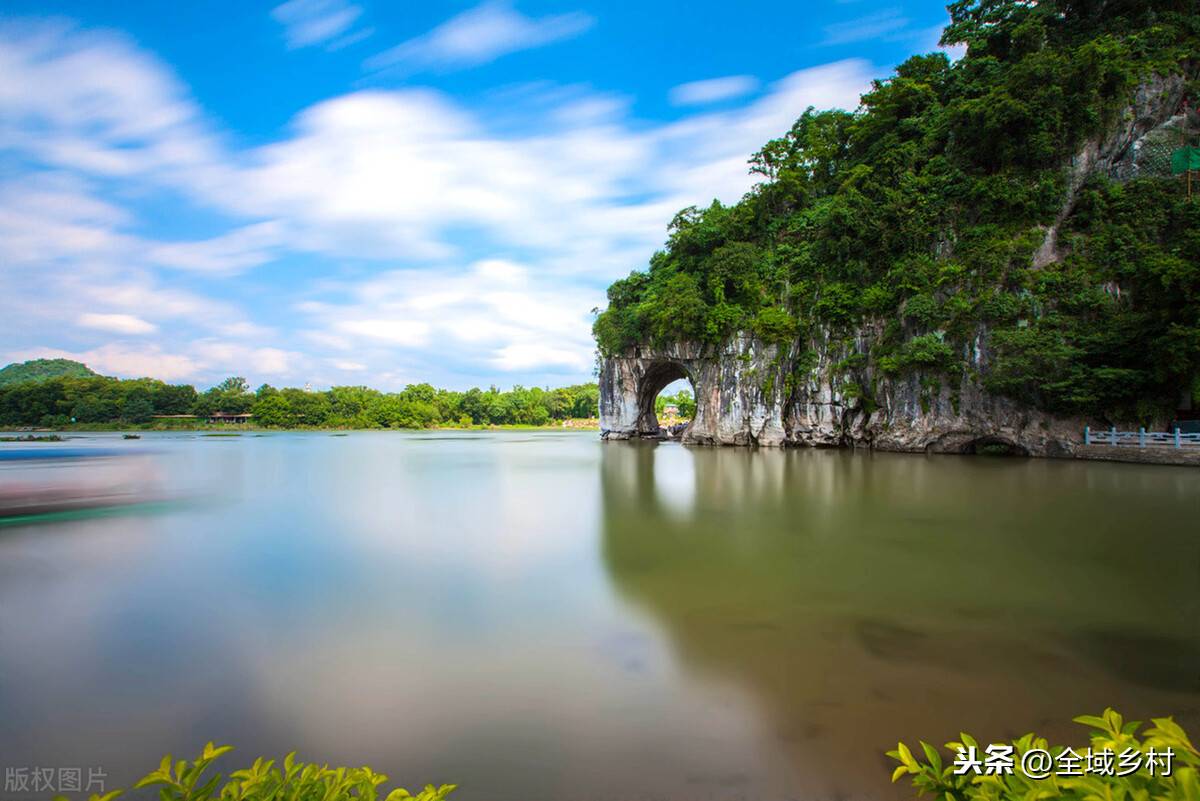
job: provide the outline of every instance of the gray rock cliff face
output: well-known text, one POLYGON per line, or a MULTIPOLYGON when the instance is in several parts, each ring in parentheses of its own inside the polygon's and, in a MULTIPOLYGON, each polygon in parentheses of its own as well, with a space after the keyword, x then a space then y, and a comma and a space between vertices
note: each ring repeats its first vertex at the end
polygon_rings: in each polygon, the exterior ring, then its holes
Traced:
POLYGON ((987 394, 974 377, 986 367, 985 333, 966 355, 967 365, 956 382, 918 373, 890 376, 869 360, 847 358, 866 351, 881 327, 867 325, 850 338, 831 339, 827 334, 786 346, 763 342, 749 335, 735 336, 718 349, 683 342, 664 349, 641 348, 602 360, 600 379, 601 434, 608 439, 662 436, 654 412, 654 398, 667 383, 686 376, 693 385, 697 402, 696 416, 681 439, 690 444, 779 446, 785 445, 870 447, 895 451, 969 452, 983 445, 997 445, 1033 455, 1070 456, 1082 443, 1084 420, 1054 417, 987 394), (865 401, 863 387, 868 387, 874 402, 865 401))

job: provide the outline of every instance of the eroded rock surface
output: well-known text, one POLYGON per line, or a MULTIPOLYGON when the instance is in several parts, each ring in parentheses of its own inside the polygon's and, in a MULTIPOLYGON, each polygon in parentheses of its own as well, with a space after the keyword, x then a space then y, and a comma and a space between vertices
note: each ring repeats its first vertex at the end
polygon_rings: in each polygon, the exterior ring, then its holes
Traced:
POLYGON ((663 437, 654 413, 654 399, 667 383, 686 376, 695 390, 697 414, 681 439, 690 444, 779 446, 786 445, 871 447, 895 451, 969 452, 991 445, 1038 456, 1070 456, 1081 446, 1085 419, 1055 417, 987 393, 976 379, 987 368, 986 330, 964 352, 965 367, 957 381, 913 372, 889 376, 861 353, 870 353, 870 343, 881 333, 877 326, 866 326, 849 338, 832 339, 828 334, 783 346, 740 334, 717 349, 684 342, 665 349, 638 348, 602 361, 600 376, 600 423, 604 438, 663 437))

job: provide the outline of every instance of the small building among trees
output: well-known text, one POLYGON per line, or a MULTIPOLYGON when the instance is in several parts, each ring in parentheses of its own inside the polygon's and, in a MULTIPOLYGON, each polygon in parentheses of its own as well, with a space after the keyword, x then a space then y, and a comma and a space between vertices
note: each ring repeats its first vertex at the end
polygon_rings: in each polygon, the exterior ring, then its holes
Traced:
POLYGON ((247 424, 253 415, 249 413, 228 413, 221 411, 215 411, 210 414, 207 419, 210 424, 247 424))

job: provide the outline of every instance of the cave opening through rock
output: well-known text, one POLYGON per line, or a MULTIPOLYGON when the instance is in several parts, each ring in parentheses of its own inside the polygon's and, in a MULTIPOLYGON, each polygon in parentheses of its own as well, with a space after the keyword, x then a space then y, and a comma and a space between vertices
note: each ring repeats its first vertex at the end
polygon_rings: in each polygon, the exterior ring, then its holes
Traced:
POLYGON ((961 452, 965 454, 993 456, 1029 456, 1027 449, 1004 438, 988 436, 980 438, 967 443, 962 447, 961 452))
POLYGON ((685 368, 677 362, 664 361, 653 364, 645 372, 639 390, 639 415, 638 428, 639 434, 646 437, 681 436, 694 417, 695 405, 695 389, 685 368))

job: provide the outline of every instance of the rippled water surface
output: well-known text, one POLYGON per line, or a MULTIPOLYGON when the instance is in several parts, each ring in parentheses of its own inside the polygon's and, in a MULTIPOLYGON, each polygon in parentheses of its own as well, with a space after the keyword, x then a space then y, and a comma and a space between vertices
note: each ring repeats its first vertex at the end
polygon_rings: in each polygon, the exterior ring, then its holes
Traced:
POLYGON ((157 490, 178 501, 111 514, 0 528, 0 767, 101 765, 112 787, 152 769, 161 753, 192 754, 208 739, 235 744, 242 758, 298 750, 307 759, 374 766, 406 785, 457 781, 460 800, 897 798, 882 751, 900 739, 945 742, 963 728, 991 740, 1035 729, 1054 736, 1074 735, 1069 717, 1115 705, 1134 718, 1169 713, 1200 734, 1200 472, 1187 468, 805 450, 776 452, 599 442, 592 432, 300 434, 226 437, 146 436, 136 442, 98 436, 66 444, 144 453, 157 490))

